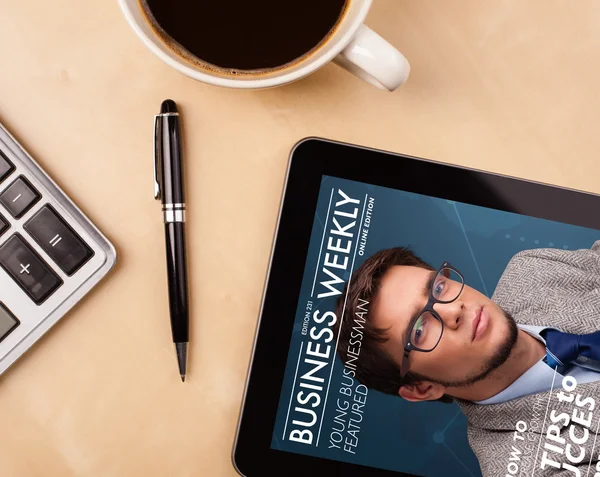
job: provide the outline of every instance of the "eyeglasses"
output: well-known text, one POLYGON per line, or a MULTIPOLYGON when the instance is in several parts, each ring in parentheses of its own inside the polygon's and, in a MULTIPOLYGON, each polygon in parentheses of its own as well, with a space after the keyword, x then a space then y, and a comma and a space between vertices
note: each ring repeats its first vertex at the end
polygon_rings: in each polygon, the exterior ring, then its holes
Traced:
POLYGON ((443 320, 433 308, 435 304, 448 304, 458 299, 464 287, 464 276, 448 262, 444 262, 437 271, 429 285, 430 291, 428 301, 424 307, 409 324, 407 339, 404 348, 404 355, 400 373, 402 378, 408 373, 408 355, 410 351, 431 352, 440 343, 444 328, 443 320))

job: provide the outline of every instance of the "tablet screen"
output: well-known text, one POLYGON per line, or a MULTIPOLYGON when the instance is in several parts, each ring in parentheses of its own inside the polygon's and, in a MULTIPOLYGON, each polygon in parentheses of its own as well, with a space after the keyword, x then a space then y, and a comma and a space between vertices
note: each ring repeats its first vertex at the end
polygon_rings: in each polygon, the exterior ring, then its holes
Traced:
MULTIPOLYGON (((461 396, 461 388, 468 388, 465 395, 479 407, 515 398, 499 388, 476 387, 511 355, 507 350, 514 346, 512 319, 517 326, 527 307, 524 303, 506 303, 507 296, 515 296, 512 280, 525 264, 559 260, 577 275, 579 253, 588 254, 600 236, 597 230, 324 175, 321 184, 271 445, 272 449, 418 475, 481 475, 480 464, 467 439, 467 420, 457 399, 443 403, 447 389, 461 396), (398 377, 409 333, 412 345, 407 373, 431 384, 420 387, 398 377), (438 318, 424 308, 431 296, 444 301, 445 286, 453 302, 431 305, 438 318), (391 264, 394 271, 377 278, 377 269, 391 264), (498 304, 517 311, 514 317, 498 304), (447 279, 438 284, 437 276, 447 279)), ((532 415, 513 417, 507 428, 515 432, 516 459, 509 452, 496 454, 509 475, 532 475, 545 457, 547 467, 554 454, 530 442, 526 434, 533 428, 546 425, 543 418, 553 396, 550 391, 548 401, 540 404, 541 417, 532 415)), ((532 393, 512 386, 511 393, 532 393)), ((561 389, 560 375, 552 387, 561 389)))

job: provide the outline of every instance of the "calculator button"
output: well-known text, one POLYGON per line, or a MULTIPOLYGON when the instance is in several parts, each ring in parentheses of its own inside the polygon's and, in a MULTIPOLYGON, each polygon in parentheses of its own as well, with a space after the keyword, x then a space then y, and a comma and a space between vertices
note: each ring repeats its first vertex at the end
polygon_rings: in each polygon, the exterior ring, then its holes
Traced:
POLYGON ((2 151, 0 151, 0 182, 1 182, 9 175, 15 170, 15 166, 11 163, 2 151))
POLYGON ((0 201, 15 218, 19 218, 25 214, 36 202, 40 200, 41 196, 23 176, 21 176, 11 184, 0 196, 0 201))
POLYGON ((10 225, 2 215, 0 215, 0 236, 2 236, 10 227, 10 225))
POLYGON ((39 304, 51 295, 63 282, 33 249, 23 241, 20 235, 14 234, 6 243, 0 247, 0 264, 13 279, 23 288, 36 304, 39 304))
POLYGON ((14 165, 10 162, 6 156, 0 150, 0 183, 14 171, 15 169, 14 165))
POLYGON ((20 323, 18 319, 0 302, 0 342, 14 330, 20 323))
POLYGON ((47 204, 27 222, 24 227, 42 248, 59 266, 69 277, 73 274, 86 262, 93 256, 93 252, 83 241, 65 222, 57 213, 57 212, 47 204))

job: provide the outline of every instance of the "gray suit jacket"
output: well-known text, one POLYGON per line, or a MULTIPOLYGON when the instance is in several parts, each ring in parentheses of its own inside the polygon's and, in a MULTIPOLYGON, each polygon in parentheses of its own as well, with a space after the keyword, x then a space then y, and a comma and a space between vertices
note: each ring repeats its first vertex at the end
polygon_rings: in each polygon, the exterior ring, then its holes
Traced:
MULTIPOLYGON (((520 252, 511 259, 496 288, 492 300, 513 316, 518 324, 554 326, 565 332, 582 334, 594 332, 600 329, 600 240, 590 249, 571 251, 556 249, 537 249, 520 252)), ((547 430, 553 408, 558 413, 566 412, 571 417, 575 404, 560 403, 555 395, 562 387, 558 376, 548 408, 550 392, 544 392, 526 396, 502 403, 490 405, 478 405, 465 401, 457 401, 469 421, 468 434, 469 442, 479 461, 483 475, 493 477, 510 475, 508 467, 512 461, 511 470, 515 471, 515 463, 519 469, 518 475, 531 476, 575 476, 574 472, 547 466, 543 471, 540 467, 545 442, 551 442, 539 434, 547 430), (514 440, 517 421, 525 421, 528 431, 522 434, 526 440, 514 440), (519 460, 510 460, 513 447, 520 451, 519 460)), ((600 415, 600 382, 578 384, 573 394, 594 398, 596 402, 587 442, 581 446, 585 448, 585 456, 582 462, 576 465, 582 476, 594 476, 600 452, 600 439, 593 445, 600 415)), ((569 426, 562 426, 563 420, 558 423, 566 443, 570 443, 569 426)), ((549 452, 548 456, 569 463, 565 456, 549 452)), ((575 457, 580 452, 578 446, 574 445, 571 452, 575 457)), ((584 432, 581 426, 577 426, 576 436, 580 437, 584 432)), ((588 414, 589 408, 576 408, 588 414)))

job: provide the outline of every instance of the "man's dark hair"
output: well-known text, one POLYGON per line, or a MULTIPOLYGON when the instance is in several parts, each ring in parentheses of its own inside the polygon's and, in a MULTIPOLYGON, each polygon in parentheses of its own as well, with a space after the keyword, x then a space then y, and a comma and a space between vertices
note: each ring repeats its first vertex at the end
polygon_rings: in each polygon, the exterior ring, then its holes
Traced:
MULTIPOLYGON (((377 297, 381 280, 391 267, 399 265, 419 267, 428 270, 434 270, 430 265, 418 257, 408 247, 397 247, 389 249, 381 250, 366 260, 353 274, 350 281, 346 285, 343 294, 338 298, 336 306, 336 315, 338 319, 336 326, 336 334, 339 334, 338 353, 343 363, 348 360, 348 347, 358 348, 350 344, 354 321, 356 316, 365 318, 362 331, 363 335, 355 373, 355 377, 363 384, 369 388, 393 395, 398 396, 398 391, 402 385, 411 384, 419 380, 419 376, 409 373, 403 379, 400 375, 400 367, 381 345, 388 340, 387 329, 377 328, 372 323, 371 307, 377 297), (365 302, 370 302, 365 308, 365 302)), ((452 402, 451 398, 444 396, 439 401, 452 402)))

